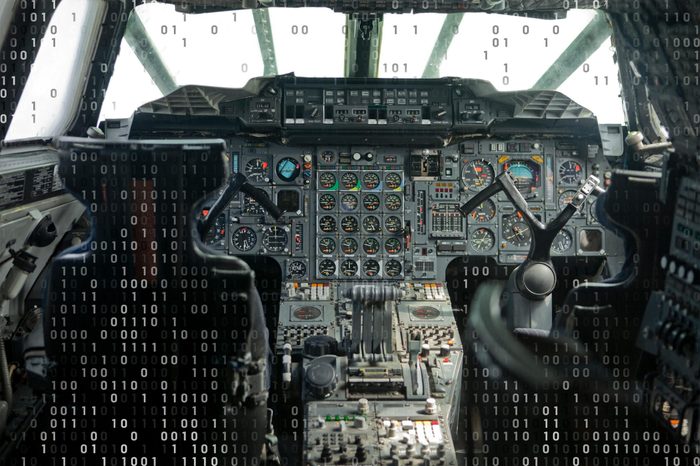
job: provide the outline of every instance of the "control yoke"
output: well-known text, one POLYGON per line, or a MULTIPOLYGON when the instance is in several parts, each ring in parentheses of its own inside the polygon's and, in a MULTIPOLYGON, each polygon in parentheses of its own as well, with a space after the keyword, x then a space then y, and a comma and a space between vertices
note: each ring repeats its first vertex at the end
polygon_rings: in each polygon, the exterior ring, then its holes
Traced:
POLYGON ((551 221, 546 224, 542 223, 529 209, 526 201, 515 185, 512 177, 509 172, 504 172, 495 178, 495 182, 481 191, 458 209, 467 217, 477 207, 486 200, 502 191, 514 206, 522 213, 531 233, 531 245, 526 260, 518 269, 515 279, 518 289, 528 298, 534 300, 542 300, 551 294, 556 284, 556 274, 551 263, 550 250, 553 242, 558 234, 577 210, 583 206, 589 195, 599 195, 605 191, 597 185, 601 182, 597 177, 591 175, 580 188, 569 204, 551 221))
POLYGON ((273 202, 264 190, 255 187, 248 183, 248 179, 242 173, 236 173, 228 179, 228 183, 220 196, 209 210, 208 214, 199 221, 198 226, 198 233, 203 237, 212 227, 216 219, 227 207, 233 199, 236 194, 241 191, 248 195, 260 204, 275 220, 279 220, 283 216, 284 212, 273 202))

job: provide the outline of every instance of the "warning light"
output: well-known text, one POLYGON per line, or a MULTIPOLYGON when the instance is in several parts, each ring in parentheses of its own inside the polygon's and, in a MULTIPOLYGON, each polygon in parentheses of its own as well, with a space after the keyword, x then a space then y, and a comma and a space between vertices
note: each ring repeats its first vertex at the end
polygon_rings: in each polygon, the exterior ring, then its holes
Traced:
POLYGON ((206 216, 205 217, 209 214, 209 210, 207 209, 203 209, 202 212, 202 216, 206 216))
POLYGON ((264 162, 263 161, 262 166, 265 170, 268 166, 269 165, 268 162, 264 162))

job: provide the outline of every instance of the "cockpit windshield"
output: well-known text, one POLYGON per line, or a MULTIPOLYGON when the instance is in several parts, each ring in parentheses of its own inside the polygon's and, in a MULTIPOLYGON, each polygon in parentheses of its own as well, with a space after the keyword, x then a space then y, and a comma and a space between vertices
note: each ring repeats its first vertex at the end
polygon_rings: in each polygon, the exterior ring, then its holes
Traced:
POLYGON ((386 14, 359 21, 349 15, 324 8, 276 8, 192 14, 178 13, 173 5, 145 4, 137 7, 131 16, 102 109, 101 119, 127 117, 139 106, 169 93, 179 86, 191 84, 222 87, 243 87, 250 78, 289 73, 306 77, 351 77, 355 65, 354 37, 364 34, 373 37, 369 52, 369 77, 390 78, 434 78, 447 76, 488 80, 501 92, 536 88, 558 90, 593 112, 601 123, 624 123, 624 117, 610 28, 604 14, 593 10, 569 11, 565 18, 551 20, 483 13, 448 13, 386 14))

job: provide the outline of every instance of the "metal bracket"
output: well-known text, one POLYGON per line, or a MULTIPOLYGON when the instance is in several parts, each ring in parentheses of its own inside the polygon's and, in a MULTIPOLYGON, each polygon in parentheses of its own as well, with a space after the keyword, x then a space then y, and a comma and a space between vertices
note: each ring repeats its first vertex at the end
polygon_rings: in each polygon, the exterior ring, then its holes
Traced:
POLYGON ((267 400, 268 392, 266 386, 266 379, 267 363, 265 358, 261 358, 253 362, 251 353, 247 353, 243 358, 232 358, 229 362, 228 366, 232 370, 231 391, 235 401, 240 405, 251 399, 256 405, 267 400))

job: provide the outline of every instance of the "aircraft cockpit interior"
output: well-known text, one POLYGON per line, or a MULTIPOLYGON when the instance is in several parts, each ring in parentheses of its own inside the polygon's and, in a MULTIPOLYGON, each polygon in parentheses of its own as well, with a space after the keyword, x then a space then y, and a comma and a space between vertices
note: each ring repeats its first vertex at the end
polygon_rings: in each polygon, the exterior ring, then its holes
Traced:
POLYGON ((700 454, 700 129, 698 6, 686 1, 528 0, 8 0, 0 10, 0 464, 72 466, 367 465, 418 466, 497 465, 697 465, 700 454))

